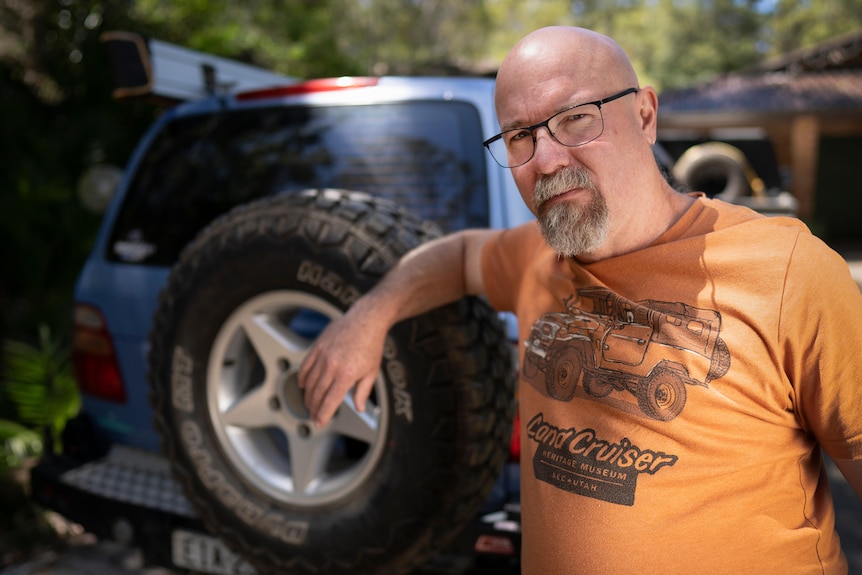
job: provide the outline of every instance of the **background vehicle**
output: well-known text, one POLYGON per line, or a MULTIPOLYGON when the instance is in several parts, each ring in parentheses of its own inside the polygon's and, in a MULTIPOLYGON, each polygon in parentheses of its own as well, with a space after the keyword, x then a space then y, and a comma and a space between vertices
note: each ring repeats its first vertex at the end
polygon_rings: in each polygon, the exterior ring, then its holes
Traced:
MULTIPOLYGON (((303 354, 324 324, 341 313, 409 249, 441 233, 469 227, 504 227, 530 219, 507 173, 486 156, 480 142, 495 132, 492 78, 337 78, 301 82, 285 77, 277 88, 268 76, 257 89, 228 90, 220 74, 219 62, 185 52, 181 57, 201 57, 201 79, 213 94, 199 98, 193 85, 184 92, 194 99, 168 110, 143 137, 107 210, 97 241, 76 285, 74 358, 84 403, 83 414, 66 428, 62 457, 46 458, 32 473, 34 497, 96 533, 140 545, 150 563, 214 573, 243 572, 251 568, 222 545, 221 540, 261 572, 322 573, 405 572, 413 568, 462 571, 484 555, 516 565, 519 545, 517 467, 509 455, 515 374, 506 325, 485 303, 473 297, 394 327, 368 412, 358 413, 348 397, 332 423, 322 430, 311 425, 295 380, 303 354)), ((154 59, 148 66, 170 70, 164 60, 154 59)), ((121 48, 141 47, 133 36, 121 48)), ((142 78, 156 87, 163 78, 142 78)), ((127 76, 126 93, 136 93, 127 76)))
POLYGON ((480 142, 497 132, 491 78, 342 78, 299 81, 227 66, 226 62, 126 35, 112 37, 120 51, 121 95, 148 93, 188 101, 169 110, 146 132, 127 166, 75 289, 75 362, 85 408, 64 432, 62 456, 49 456, 32 471, 33 496, 96 534, 140 545, 149 563, 210 573, 276 572, 281 573, 395 573, 413 569, 462 571, 483 562, 516 570, 519 550, 517 440, 511 434, 515 405, 512 318, 502 320, 479 299, 469 298, 393 328, 368 413, 358 413, 348 397, 332 423, 321 431, 310 424, 295 379, 304 352, 324 324, 339 315, 409 249, 440 234, 468 227, 509 227, 532 219, 509 175, 484 152, 480 142))

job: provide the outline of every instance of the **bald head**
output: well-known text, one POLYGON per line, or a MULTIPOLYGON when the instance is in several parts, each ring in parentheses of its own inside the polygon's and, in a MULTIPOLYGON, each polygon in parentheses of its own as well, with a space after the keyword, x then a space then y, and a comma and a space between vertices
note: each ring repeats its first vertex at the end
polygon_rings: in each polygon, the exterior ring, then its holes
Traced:
POLYGON ((505 58, 498 71, 496 87, 496 101, 499 113, 507 98, 528 98, 545 92, 553 85, 559 85, 560 79, 566 79, 569 86, 575 90, 570 96, 576 93, 605 95, 608 90, 612 91, 631 86, 638 87, 637 76, 627 56, 617 43, 609 37, 590 30, 574 27, 554 26, 539 29, 531 33, 518 42, 505 58))
POLYGON ((591 261, 626 253, 649 244, 669 227, 690 204, 692 198, 675 192, 657 167, 652 147, 656 141, 658 101, 654 88, 640 85, 630 60, 618 44, 607 36, 582 28, 557 26, 539 29, 523 38, 508 54, 498 71, 495 93, 496 112, 502 133, 495 142, 502 142, 511 157, 513 146, 532 145, 532 157, 510 168, 522 198, 551 233, 545 236, 553 250, 591 261), (602 126, 588 134, 593 138, 570 145, 559 140, 555 130, 566 139, 571 130, 583 126, 585 117, 592 117, 591 130, 599 114, 602 126), (560 114, 582 105, 599 102, 600 114, 587 107, 581 113, 560 114), (533 142, 518 137, 529 127, 533 142))

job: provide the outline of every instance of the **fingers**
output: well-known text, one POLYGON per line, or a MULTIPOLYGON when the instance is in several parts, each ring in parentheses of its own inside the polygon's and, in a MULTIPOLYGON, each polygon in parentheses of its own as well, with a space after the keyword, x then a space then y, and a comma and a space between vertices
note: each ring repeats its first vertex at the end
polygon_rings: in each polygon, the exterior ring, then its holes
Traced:
POLYGON ((312 413, 312 420, 317 427, 323 427, 327 425, 338 409, 341 405, 349 387, 342 392, 337 385, 329 385, 327 392, 321 396, 319 402, 311 409, 312 413))
POLYGON ((328 397, 334 394, 333 387, 337 377, 327 369, 325 360, 317 351, 317 347, 313 347, 311 351, 306 357, 301 366, 298 375, 298 386, 304 390, 304 401, 311 414, 312 420, 320 426, 326 425, 340 402, 340 398, 334 408, 326 407, 326 413, 329 413, 328 417, 324 417, 324 412, 321 411, 328 397))
POLYGON ((357 388, 354 394, 354 400, 358 411, 364 411, 366 401, 372 390, 376 374, 359 377, 347 366, 330 363, 325 352, 321 351, 315 346, 306 357, 301 366, 298 375, 298 386, 305 391, 304 396, 305 405, 309 410, 313 422, 319 427, 327 425, 340 406, 346 395, 355 384, 357 388))
POLYGON ((312 420, 319 428, 327 425, 339 408, 350 389, 355 386, 353 397, 356 410, 363 413, 367 407, 367 401, 374 387, 377 377, 377 372, 375 371, 358 379, 353 375, 343 374, 339 377, 324 375, 310 389, 306 389, 305 402, 311 413, 312 420))
POLYGON ((308 403, 308 393, 312 392, 318 380, 317 346, 313 343, 308 352, 302 360, 297 375, 297 383, 299 388, 307 391, 305 396, 306 406, 308 403))
POLYGON ((314 423, 319 427, 327 425, 338 409, 347 393, 355 387, 353 398, 357 411, 364 411, 379 371, 385 330, 371 330, 381 332, 378 336, 370 335, 363 322, 347 321, 343 319, 330 323, 313 344, 304 358, 297 374, 299 388, 304 390, 304 401, 314 423))
POLYGON ((377 377, 376 373, 367 376, 359 381, 354 392, 354 401, 357 411, 362 412, 366 411, 366 404, 367 400, 370 395, 377 377))

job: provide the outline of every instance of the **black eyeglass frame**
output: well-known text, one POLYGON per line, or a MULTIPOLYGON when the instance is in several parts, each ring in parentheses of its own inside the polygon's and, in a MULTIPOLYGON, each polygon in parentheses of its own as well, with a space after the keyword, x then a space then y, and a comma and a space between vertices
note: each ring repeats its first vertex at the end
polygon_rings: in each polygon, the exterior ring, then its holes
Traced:
POLYGON ((569 147, 577 147, 591 142, 600 137, 603 132, 603 114, 602 117, 602 131, 593 138, 585 142, 573 145, 569 145, 559 141, 554 133, 549 126, 549 122, 559 115, 581 106, 594 105, 599 108, 599 113, 602 114, 601 109, 602 105, 623 97, 632 93, 639 93, 639 88, 631 87, 620 92, 605 98, 599 100, 578 104, 557 112, 545 120, 531 126, 511 128, 496 135, 484 141, 483 145, 492 157, 501 167, 508 168, 518 167, 527 163, 534 157, 537 143, 536 136, 536 130, 544 126, 554 140, 564 146, 569 147), (532 136, 533 146, 532 152, 526 160, 520 163, 512 165, 504 165, 491 153, 489 145, 496 141, 502 139, 505 134, 515 131, 522 131, 528 130, 532 136))

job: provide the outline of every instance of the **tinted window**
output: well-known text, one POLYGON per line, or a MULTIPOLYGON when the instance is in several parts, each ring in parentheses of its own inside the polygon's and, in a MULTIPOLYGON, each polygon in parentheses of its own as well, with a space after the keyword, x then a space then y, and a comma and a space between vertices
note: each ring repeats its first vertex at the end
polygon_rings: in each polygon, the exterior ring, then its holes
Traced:
POLYGON ((478 114, 469 104, 451 102, 420 102, 369 106, 264 108, 176 119, 161 131, 144 157, 120 211, 108 249, 108 259, 160 265, 172 265, 184 245, 207 223, 236 205, 277 192, 326 187, 365 191, 390 199, 449 231, 470 227, 487 227, 489 221, 483 152, 478 114))

